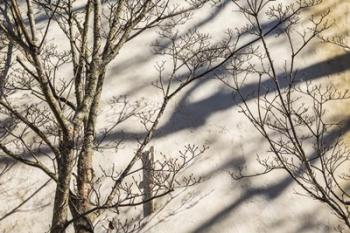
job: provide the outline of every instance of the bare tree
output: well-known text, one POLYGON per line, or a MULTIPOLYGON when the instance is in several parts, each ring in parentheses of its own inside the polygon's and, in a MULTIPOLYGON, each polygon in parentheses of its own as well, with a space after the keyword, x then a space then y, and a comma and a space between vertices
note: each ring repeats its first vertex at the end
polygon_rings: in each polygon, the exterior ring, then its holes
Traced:
MULTIPOLYGON (((181 4, 168 0, 132 0, 128 1, 96 0, 29 0, 23 1, 0 1, 0 32, 10 51, 11 69, 6 71, 5 95, 0 99, 0 119, 10 119, 7 124, 1 124, 0 149, 3 154, 29 166, 38 168, 57 183, 54 201, 52 222, 50 231, 54 233, 63 232, 72 224, 76 232, 94 232, 95 224, 102 224, 104 229, 130 232, 127 225, 118 221, 102 221, 98 218, 107 212, 116 215, 120 214, 120 209, 140 205, 166 195, 176 188, 194 184, 199 181, 192 176, 184 177, 179 176, 182 170, 207 148, 188 145, 174 158, 161 158, 146 166, 152 182, 147 188, 151 194, 146 196, 139 177, 145 169, 141 163, 169 102, 188 85, 210 74, 218 74, 227 71, 235 74, 258 73, 249 61, 253 57, 262 62, 267 60, 270 68, 258 72, 259 78, 270 77, 278 91, 279 105, 274 100, 266 112, 278 111, 277 117, 285 117, 288 131, 296 115, 291 111, 294 101, 290 98, 294 85, 290 85, 287 94, 282 90, 264 37, 284 29, 291 41, 292 57, 290 79, 294 81, 293 61, 303 48, 327 26, 323 25, 324 15, 320 21, 314 20, 311 36, 304 35, 304 44, 297 48, 293 45, 289 29, 296 24, 298 15, 303 10, 316 5, 321 1, 311 0, 301 0, 283 9, 270 0, 245 1, 243 5, 238 1, 232 1, 249 20, 251 25, 235 31, 229 30, 226 37, 218 43, 213 43, 209 35, 201 33, 196 29, 183 33, 177 31, 176 26, 189 20, 193 12, 217 1, 201 0, 185 0, 181 4), (168 58, 167 62, 157 63, 158 80, 152 84, 163 94, 158 109, 149 109, 129 102, 127 98, 117 96, 110 102, 117 111, 116 121, 110 127, 98 132, 97 119, 107 69, 125 45, 148 30, 159 29, 159 36, 154 45, 155 54, 168 58), (137 149, 126 166, 122 170, 99 168, 93 163, 94 152, 118 147, 122 141, 105 142, 111 132, 123 122, 137 116, 145 130, 145 136, 139 140, 137 149), (273 3, 268 15, 274 19, 274 24, 267 29, 263 29, 260 22, 260 13, 273 3), (47 40, 54 26, 58 25, 66 41, 47 40), (19 93, 34 99, 30 103, 14 102, 19 93), (65 77, 59 72, 69 66, 71 70, 71 77, 65 77), (260 54, 253 45, 260 41, 264 47, 260 54), (250 33, 255 36, 247 42, 241 39, 250 33), (103 173, 101 177, 94 176, 98 168, 103 173), (62 44, 70 45, 68 49, 61 49, 62 44)), ((313 178, 312 171, 297 170, 296 166, 284 168, 296 178, 305 182, 313 178)), ((291 142, 295 152, 305 153, 299 150, 303 145, 294 142, 300 135, 292 135, 291 142)), ((298 154, 302 166, 312 162, 298 154)), ((255 121, 247 107, 246 112, 257 128, 261 127, 255 121)), ((273 125, 264 121, 262 127, 273 125)), ((262 95, 259 91, 259 110, 262 95)), ((231 86, 239 92, 240 86, 231 86)), ((327 89, 333 96, 337 94, 327 89)), ((314 100, 317 96, 309 95, 314 100)), ((276 167, 283 163, 283 158, 276 167)), ((319 190, 311 193, 318 194, 319 190)))
MULTIPOLYGON (((142 169, 133 170, 151 139, 167 106, 168 101, 187 84, 183 84, 172 90, 172 81, 183 64, 174 64, 173 71, 164 76, 162 67, 159 67, 159 86, 164 96, 159 110, 147 113, 136 113, 136 109, 127 107, 128 103, 124 102, 119 118, 112 128, 132 116, 139 116, 147 131, 132 159, 122 171, 105 172, 105 177, 110 178, 113 184, 107 194, 100 193, 97 187, 100 180, 94 177, 94 169, 92 161, 95 149, 99 149, 102 142, 96 138, 96 123, 107 67, 118 54, 124 45, 138 36, 148 29, 159 28, 166 30, 189 19, 193 11, 202 7, 209 1, 187 1, 180 5, 167 1, 144 0, 140 1, 72 1, 68 0, 48 1, 28 0, 24 1, 1 1, 0 10, 1 14, 0 28, 1 36, 8 46, 8 53, 16 58, 6 82, 6 93, 0 101, 0 110, 3 118, 13 119, 12 124, 2 125, 0 148, 4 154, 27 165, 37 167, 57 183, 54 202, 51 232, 63 232, 73 222, 76 232, 93 232, 95 218, 105 210, 115 209, 117 213, 119 208, 140 205, 150 200, 144 200, 138 181, 131 177, 142 169), (47 41, 54 23, 58 24, 65 37, 70 49, 66 50, 58 49, 62 41, 47 41), (34 97, 33 102, 15 106, 12 96, 15 93, 22 93, 34 97), (72 68, 72 77, 68 78, 62 77, 59 71, 68 64, 72 68), (45 26, 39 25, 38 17, 45 18, 45 26), (68 221, 69 213, 74 217, 68 221), (13 54, 12 47, 17 49, 13 54), (52 163, 47 163, 48 158, 52 163)), ((176 184, 191 185, 197 181, 191 177, 181 182, 175 178, 185 166, 205 150, 188 145, 178 159, 167 159, 156 161, 153 167, 152 199, 166 195, 173 190, 176 184)), ((6 63, 2 76, 2 84, 10 65, 6 63)), ((182 46, 194 47, 188 41, 182 46)), ((188 74, 187 82, 194 78, 188 74)), ((105 133, 104 138, 113 129, 109 129, 105 133)), ((181 60, 190 59, 182 56, 181 60)))
MULTIPOLYGON (((276 61, 270 45, 262 27, 263 16, 266 11, 268 17, 279 20, 287 15, 289 11, 293 11, 293 6, 271 5, 272 1, 264 0, 253 0, 249 1, 234 1, 249 23, 250 33, 261 38, 256 46, 252 46, 236 60, 227 67, 228 75, 221 75, 220 79, 228 86, 234 90, 235 94, 242 103, 241 110, 253 125, 268 143, 269 149, 266 156, 258 156, 258 161, 263 168, 261 173, 248 175, 242 170, 238 173, 232 173, 233 178, 237 179, 266 174, 278 169, 285 171, 303 191, 306 195, 327 205, 344 224, 344 226, 350 227, 349 216, 349 209, 350 199, 347 183, 349 179, 348 166, 350 157, 349 150, 344 144, 340 135, 341 123, 328 123, 327 115, 331 102, 342 101, 350 98, 348 91, 339 91, 331 84, 317 84, 300 75, 296 67, 297 59, 307 46, 315 39, 320 38, 322 33, 332 26, 327 19, 329 11, 325 11, 318 16, 312 16, 308 22, 298 15, 289 18, 277 38, 283 38, 287 43, 289 53, 284 63, 276 61), (248 92, 243 89, 247 79, 252 78, 258 80, 256 87, 248 92)), ((305 4, 311 6, 321 3, 321 1, 299 1, 299 4, 305 4)), ((339 39, 333 42, 341 43, 339 39)))

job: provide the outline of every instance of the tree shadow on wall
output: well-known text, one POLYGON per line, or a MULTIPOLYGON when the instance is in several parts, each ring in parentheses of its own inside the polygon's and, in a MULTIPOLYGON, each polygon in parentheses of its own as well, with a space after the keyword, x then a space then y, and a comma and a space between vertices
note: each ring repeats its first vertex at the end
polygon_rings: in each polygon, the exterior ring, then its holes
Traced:
MULTIPOLYGON (((159 127, 154 137, 159 138, 166 136, 185 130, 192 130, 197 129, 205 125, 211 116, 222 111, 226 111, 243 103, 238 99, 233 100, 233 96, 232 91, 224 87, 217 88, 210 96, 197 101, 191 101, 190 96, 198 90, 200 90, 206 83, 214 81, 215 78, 208 76, 196 82, 182 95, 170 117, 164 124, 159 127)), ((298 70, 298 75, 297 82, 314 81, 320 78, 330 76, 341 74, 349 70, 350 66, 350 53, 346 53, 321 62, 320 62, 298 70)), ((141 138, 145 136, 145 133, 141 132, 113 131, 105 141, 112 141, 120 139, 122 137, 126 140, 133 140, 141 138)), ((243 94, 247 96, 247 101, 257 98, 258 81, 256 82, 242 86, 240 90, 243 94)), ((289 84, 286 78, 287 74, 283 73, 278 75, 280 82, 281 89, 288 87, 289 84)), ((273 91, 274 83, 270 80, 266 80, 261 83, 261 85, 273 91)))
MULTIPOLYGON (((281 197, 294 182, 293 179, 288 176, 282 179, 282 180, 271 185, 260 187, 251 187, 246 189, 241 195, 241 196, 216 214, 205 221, 205 223, 195 229, 190 233, 206 233, 213 232, 210 230, 230 216, 230 214, 234 211, 240 206, 250 200, 257 197, 262 197, 268 202, 273 202, 276 198, 281 197)), ((328 132, 326 136, 324 137, 324 141, 331 145, 336 140, 350 130, 350 118, 347 121, 343 123, 341 127, 335 128, 328 132)), ((312 227, 306 222, 310 219, 305 220, 300 222, 300 227, 303 228, 312 227)), ((237 170, 241 168, 241 164, 237 164, 232 167, 237 170)), ((311 154, 310 157, 311 158, 315 157, 315 154, 311 154)), ((300 168, 299 170, 300 174, 302 171, 300 168)), ((233 218, 232 221, 236 221, 233 218)), ((313 161, 316 162, 316 160, 313 161)))

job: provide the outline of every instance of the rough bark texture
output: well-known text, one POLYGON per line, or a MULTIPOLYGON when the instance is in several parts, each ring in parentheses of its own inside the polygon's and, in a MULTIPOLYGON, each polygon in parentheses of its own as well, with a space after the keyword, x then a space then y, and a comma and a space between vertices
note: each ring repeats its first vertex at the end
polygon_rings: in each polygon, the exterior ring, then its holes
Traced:
MULTIPOLYGON (((0 59, 3 61, 0 61, 0 99, 4 94, 6 81, 8 73, 10 69, 12 59, 13 49, 13 43, 9 41, 8 45, 6 45, 4 57, 0 55, 0 59)), ((1 50, 2 45, 0 41, 0 48, 1 50)), ((4 39, 0 37, 0 40, 2 40, 4 39)))
POLYGON ((74 164, 73 142, 67 139, 61 142, 60 148, 61 156, 58 161, 58 167, 59 173, 57 185, 54 202, 54 208, 52 222, 51 233, 60 233, 64 232, 68 214, 70 188, 71 176, 74 164))

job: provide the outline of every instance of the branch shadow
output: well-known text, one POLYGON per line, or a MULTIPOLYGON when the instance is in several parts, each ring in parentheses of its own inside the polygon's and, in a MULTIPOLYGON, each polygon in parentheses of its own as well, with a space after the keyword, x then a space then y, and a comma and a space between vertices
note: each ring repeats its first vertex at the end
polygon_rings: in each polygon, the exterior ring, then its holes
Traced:
MULTIPOLYGON (((210 228, 217 224, 221 221, 228 217, 230 213, 236 209, 241 205, 254 197, 261 196, 270 202, 279 197, 294 183, 293 179, 288 176, 280 181, 274 184, 264 187, 254 187, 246 189, 244 193, 240 197, 218 213, 212 217, 206 220, 206 222, 192 231, 191 233, 202 233, 211 232, 210 228)), ((324 140, 330 144, 332 144, 335 140, 343 135, 350 130, 350 118, 347 121, 343 123, 342 127, 339 127, 332 130, 325 136, 324 140)), ((313 153, 310 158, 316 157, 313 153)), ((303 172, 300 169, 299 172, 303 172)), ((308 225, 306 223, 305 227, 308 225)))
MULTIPOLYGON (((208 76, 194 83, 191 87, 181 98, 168 120, 160 127, 155 135, 155 138, 160 138, 185 130, 196 129, 206 124, 208 120, 212 115, 231 108, 240 104, 238 100, 232 102, 232 92, 221 87, 208 97, 194 102, 189 101, 191 95, 205 84, 215 78, 208 76), (193 119, 190 121, 188 116, 193 119)), ((255 187, 248 189, 236 200, 217 214, 209 219, 202 225, 195 229, 192 233, 199 233, 210 232, 210 228, 219 222, 228 217, 229 213, 235 210, 245 202, 257 196, 261 196, 270 201, 272 201, 282 195, 293 182, 290 178, 285 178, 279 182, 266 187, 255 187)), ((349 70, 350 66, 350 53, 346 53, 299 70, 299 82, 316 80, 322 77, 339 74, 349 70)), ((106 140, 111 141, 117 140, 122 137, 127 140, 133 140, 144 137, 146 133, 114 131, 106 140)), ((327 136, 330 143, 339 136, 350 130, 350 120, 347 120, 342 128, 331 131, 327 136)), ((194 26, 196 28, 202 27, 218 15, 221 10, 217 8, 211 16, 194 26)), ((241 91, 244 93, 251 93, 256 91, 258 87, 258 82, 244 86, 241 91)), ((116 69, 119 73, 124 66, 130 68, 131 61, 126 61, 117 65, 111 69, 116 69)), ((137 65, 148 62, 148 57, 139 57, 137 61, 133 60, 133 64, 137 65)), ((282 73, 279 76, 282 88, 287 87, 288 83, 283 78, 287 75, 282 73)), ((14 160, 0 157, 0 164, 9 164, 14 160)), ((37 153, 44 154, 49 152, 49 148, 39 148, 37 153)), ((272 81, 265 81, 261 84, 267 87, 272 87, 272 81)), ((242 160, 233 160, 231 165, 242 164, 242 160)), ((269 21, 264 27, 268 28, 275 24, 269 21)), ((249 95, 250 100, 256 98, 256 95, 249 95)), ((29 157, 30 153, 21 155, 24 157, 29 157)), ((229 0, 224 3, 228 4, 229 0)))
MULTIPOLYGON (((178 102, 170 117, 157 131, 154 137, 158 138, 170 135, 178 132, 184 130, 196 129, 204 125, 212 115, 229 109, 243 103, 238 99, 232 102, 233 92, 224 88, 219 88, 210 96, 194 102, 188 101, 191 94, 200 89, 206 83, 213 80, 213 77, 208 76, 196 82, 181 98, 178 102)), ((324 61, 322 61, 299 70, 297 82, 313 81, 323 77, 340 74, 350 69, 350 53, 346 53, 324 61)), ((141 138, 145 136, 144 132, 113 131, 106 139, 106 141, 112 141, 120 139, 121 137, 125 140, 133 140, 141 138)), ((255 81, 255 83, 245 85, 241 88, 241 92, 247 95, 247 101, 257 98, 257 91, 259 83, 255 81)), ((281 87, 282 88, 286 88, 289 84, 286 78, 287 74, 282 73, 278 75, 281 87)), ((261 83, 261 85, 268 88, 273 91, 274 83, 270 80, 266 80, 261 83)))

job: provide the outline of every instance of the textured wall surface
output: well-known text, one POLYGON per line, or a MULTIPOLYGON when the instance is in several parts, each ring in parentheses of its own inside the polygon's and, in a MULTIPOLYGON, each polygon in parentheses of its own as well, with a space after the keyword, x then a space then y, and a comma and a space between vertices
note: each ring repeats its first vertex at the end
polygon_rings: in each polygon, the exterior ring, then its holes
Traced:
MULTIPOLYGON (((249 171, 259 171, 256 159, 256 153, 263 154, 267 147, 264 141, 243 115, 239 111, 239 107, 232 99, 232 92, 219 81, 214 78, 208 78, 194 83, 172 102, 163 119, 152 145, 157 153, 172 154, 183 148, 185 144, 210 145, 209 150, 190 167, 186 172, 203 177, 203 181, 198 185, 174 192, 171 196, 155 201, 156 213, 150 217, 148 224, 140 231, 146 233, 228 233, 326 233, 335 232, 333 226, 337 225, 337 221, 329 209, 315 201, 295 193, 301 191, 286 174, 281 172, 274 172, 264 176, 236 181, 231 179, 229 172, 237 170, 240 166, 247 165, 249 171)), ((113 118, 113 109, 109 109, 109 100, 115 95, 128 95, 131 100, 146 99, 149 103, 157 104, 160 95, 150 83, 157 78, 154 65, 159 59, 153 56, 149 46, 154 40, 156 33, 150 32, 126 46, 121 52, 120 57, 110 66, 103 96, 103 106, 101 110, 99 127, 104 128, 113 118)), ((332 82, 340 89, 344 90, 350 87, 349 80, 350 54, 337 46, 315 42, 304 51, 297 65, 304 76, 321 83, 332 82)), ((31 200, 21 207, 18 212, 0 221, 0 232, 33 233, 45 232, 49 229, 54 191, 54 185, 52 181, 31 200)), ((39 171, 16 164, 6 176, 0 178, 0 217, 29 196, 35 188, 39 188, 47 179, 39 171)), ((238 24, 242 24, 241 17, 230 1, 217 8, 206 9, 194 16, 195 27, 212 34, 213 38, 220 38, 227 27, 238 24)), ((135 142, 131 139, 143 135, 142 127, 137 126, 137 121, 132 120, 118 128, 110 140, 117 139, 122 133, 130 138, 118 152, 126 156, 121 159, 115 157, 113 151, 96 154, 94 163, 108 166, 115 161, 117 168, 130 159, 135 149, 135 142)), ((350 2, 346 0, 325 0, 320 7, 304 13, 309 15, 318 14, 328 8, 332 9, 330 17, 335 20, 335 27, 329 30, 329 35, 339 34, 348 36, 350 2)), ((350 141, 350 133, 346 133, 350 126, 350 114, 349 101, 329 106, 329 120, 344 120, 344 129, 338 132, 350 141)), ((286 52, 285 41, 271 36, 268 40, 276 59, 284 56, 286 52)), ((54 28, 49 35, 59 41, 62 35, 55 35, 54 28)), ((17 101, 26 101, 23 97, 17 101)), ((101 228, 96 232, 105 232, 101 228)), ((252 79, 251 84, 258 83, 252 79)), ((10 162, 2 159, 3 163, 10 162)))

